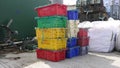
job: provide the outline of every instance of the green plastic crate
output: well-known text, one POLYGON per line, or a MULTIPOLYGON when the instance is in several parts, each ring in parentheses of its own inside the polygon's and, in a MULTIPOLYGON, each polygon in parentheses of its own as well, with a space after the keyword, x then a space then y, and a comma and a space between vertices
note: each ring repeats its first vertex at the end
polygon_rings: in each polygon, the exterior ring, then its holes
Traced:
POLYGON ((67 21, 67 17, 61 16, 50 16, 48 17, 35 17, 36 21, 37 19, 38 28, 66 28, 67 21))

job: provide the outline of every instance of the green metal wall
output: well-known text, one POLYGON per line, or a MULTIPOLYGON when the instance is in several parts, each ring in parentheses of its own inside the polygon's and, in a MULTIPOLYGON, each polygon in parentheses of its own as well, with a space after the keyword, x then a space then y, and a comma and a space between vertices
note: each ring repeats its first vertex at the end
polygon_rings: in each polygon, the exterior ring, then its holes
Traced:
POLYGON ((48 0, 0 0, 0 25, 2 24, 6 25, 10 19, 13 19, 13 22, 10 27, 12 30, 16 30, 18 31, 18 35, 13 36, 19 40, 21 40, 27 37, 31 37, 35 36, 35 32, 34 28, 36 24, 35 20, 34 19, 35 16, 36 18, 37 14, 34 9, 36 7, 48 4, 51 2, 48 0))

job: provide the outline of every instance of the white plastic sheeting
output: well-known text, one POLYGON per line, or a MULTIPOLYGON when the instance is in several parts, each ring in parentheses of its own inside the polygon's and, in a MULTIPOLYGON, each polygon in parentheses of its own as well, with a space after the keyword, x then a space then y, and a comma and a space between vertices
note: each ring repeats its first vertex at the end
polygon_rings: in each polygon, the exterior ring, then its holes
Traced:
POLYGON ((75 5, 77 0, 63 0, 63 4, 68 5, 75 5))
POLYGON ((88 21, 83 21, 85 22, 79 23, 78 28, 89 28, 93 27, 93 24, 92 23, 88 21))
POLYGON ((111 18, 107 21, 101 21, 87 22, 88 23, 84 22, 78 25, 79 28, 89 28, 88 33, 90 37, 89 47, 89 51, 98 52, 111 52, 114 48, 115 47, 118 49, 116 50, 120 50, 120 21, 119 20, 115 20, 111 18), (116 46, 115 44, 115 36, 117 36, 116 46))

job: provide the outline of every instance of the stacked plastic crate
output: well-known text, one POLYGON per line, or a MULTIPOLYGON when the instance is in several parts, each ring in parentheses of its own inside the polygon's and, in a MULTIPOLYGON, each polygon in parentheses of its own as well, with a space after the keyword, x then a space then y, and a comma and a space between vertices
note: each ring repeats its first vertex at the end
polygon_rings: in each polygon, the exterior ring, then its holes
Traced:
POLYGON ((88 29, 84 28, 80 28, 78 34, 77 35, 78 39, 77 44, 78 45, 81 47, 81 52, 80 50, 81 53, 79 54, 84 55, 88 54, 88 50, 89 40, 88 33, 88 29))
POLYGON ((38 42, 38 49, 36 50, 37 54, 37 58, 46 59, 46 60, 55 61, 55 62, 57 61, 64 60, 66 55, 66 45, 67 41, 66 36, 66 31, 67 17, 65 17, 67 14, 67 9, 65 8, 68 8, 64 5, 60 4, 53 4, 49 5, 41 7, 37 7, 36 9, 39 17, 34 18, 37 20, 37 25, 38 23, 36 30, 36 34, 38 42))
POLYGON ((80 55, 80 46, 77 46, 77 32, 79 31, 77 27, 78 23, 79 23, 78 16, 78 11, 76 10, 69 10, 67 13, 68 18, 67 27, 67 34, 68 36, 67 45, 66 58, 70 58, 80 55))

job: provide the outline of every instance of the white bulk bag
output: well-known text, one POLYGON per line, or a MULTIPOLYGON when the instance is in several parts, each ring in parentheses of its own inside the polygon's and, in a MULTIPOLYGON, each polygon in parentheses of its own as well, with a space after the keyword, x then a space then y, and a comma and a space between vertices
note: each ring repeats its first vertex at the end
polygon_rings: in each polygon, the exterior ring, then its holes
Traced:
POLYGON ((90 37, 89 47, 89 51, 98 52, 111 52, 114 48, 115 44, 114 46, 115 40, 114 42, 115 34, 117 34, 118 30, 116 23, 113 21, 95 21, 93 22, 92 23, 93 27, 89 29, 89 32, 88 33, 90 37))
POLYGON ((78 28, 89 28, 93 27, 92 23, 88 21, 84 21, 84 22, 78 24, 78 28))
POLYGON ((116 40, 117 40, 116 45, 117 50, 120 50, 120 27, 119 29, 120 25, 120 21, 118 20, 114 20, 113 18, 109 18, 108 21, 97 21, 91 22, 87 21, 79 24, 78 27, 81 28, 89 28, 88 32, 89 30, 88 34, 90 37, 89 47, 89 51, 98 52, 111 52, 114 48, 115 46, 115 35, 117 35, 117 39, 116 40))
POLYGON ((103 28, 105 29, 95 28, 93 28, 88 30, 90 31, 88 32, 90 37, 89 47, 89 51, 96 52, 111 52, 113 50, 114 46, 114 35, 112 31, 113 30, 107 29, 103 28))
POLYGON ((119 27, 119 32, 116 36, 116 42, 115 49, 118 51, 120 51, 120 29, 119 27))

